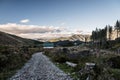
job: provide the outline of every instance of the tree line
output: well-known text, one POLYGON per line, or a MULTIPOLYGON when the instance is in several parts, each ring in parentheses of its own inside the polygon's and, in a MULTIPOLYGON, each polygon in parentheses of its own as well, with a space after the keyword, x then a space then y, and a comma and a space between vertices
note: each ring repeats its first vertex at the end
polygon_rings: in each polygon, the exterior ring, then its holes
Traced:
POLYGON ((116 31, 116 38, 119 38, 120 32, 120 21, 117 20, 114 27, 109 25, 106 25, 106 27, 102 29, 100 29, 96 28, 96 29, 92 31, 91 39, 93 42, 97 42, 104 41, 111 40, 112 36, 112 32, 115 31, 116 31))
POLYGON ((114 26, 107 25, 102 29, 96 28, 96 29, 92 31, 91 39, 93 44, 93 47, 100 48, 113 48, 111 47, 119 42, 120 41, 118 41, 120 37, 120 21, 117 20, 114 26), (117 36, 115 38, 115 40, 113 40, 113 35, 117 36))

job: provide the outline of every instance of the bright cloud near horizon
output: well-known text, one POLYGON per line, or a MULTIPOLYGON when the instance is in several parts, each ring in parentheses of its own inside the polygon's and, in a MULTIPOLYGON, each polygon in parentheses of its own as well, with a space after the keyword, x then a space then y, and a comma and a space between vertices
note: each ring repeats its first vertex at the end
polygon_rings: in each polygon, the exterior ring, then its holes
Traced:
POLYGON ((107 25, 110 24, 108 25, 114 26, 115 22, 118 20, 120 20, 120 0, 0 0, 0 31, 4 31, 5 32, 10 33, 23 37, 28 38, 32 38, 49 37, 53 37, 68 36, 71 34, 81 33, 82 34, 90 34, 96 27, 99 28, 103 28, 107 25))
MULTIPOLYGON (((73 34, 63 27, 58 27, 50 26, 46 26, 32 25, 27 25, 12 23, 8 23, 6 24, 1 24, 0 27, 0 31, 6 32, 12 34, 16 35, 21 37, 34 39, 39 38, 39 39, 42 38, 48 38, 63 37, 67 37, 72 35, 73 34)), ((76 34, 80 33, 76 31, 76 34)), ((75 33, 74 31, 73 33, 75 33)))
POLYGON ((24 19, 19 22, 23 23, 27 23, 31 20, 27 19, 24 19))

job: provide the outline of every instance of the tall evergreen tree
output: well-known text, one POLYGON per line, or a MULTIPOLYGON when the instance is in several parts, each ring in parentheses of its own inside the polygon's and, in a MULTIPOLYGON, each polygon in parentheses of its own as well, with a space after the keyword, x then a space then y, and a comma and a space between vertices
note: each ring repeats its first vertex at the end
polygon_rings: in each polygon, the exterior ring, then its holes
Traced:
POLYGON ((108 26, 106 24, 106 27, 104 29, 104 35, 103 35, 105 40, 107 40, 107 36, 108 30, 108 26))
POLYGON ((112 26, 109 25, 108 28, 109 36, 109 40, 111 40, 112 32, 112 26))
POLYGON ((95 39, 95 31, 92 31, 91 39, 94 43, 95 39))
POLYGON ((117 39, 119 37, 120 27, 120 23, 117 19, 117 21, 115 25, 115 29, 117 32, 117 39))
POLYGON ((93 42, 96 42, 96 47, 98 48, 102 47, 100 46, 102 45, 106 42, 107 38, 107 26, 103 29, 97 29, 97 27, 95 31, 92 31, 91 40, 92 38, 93 42))

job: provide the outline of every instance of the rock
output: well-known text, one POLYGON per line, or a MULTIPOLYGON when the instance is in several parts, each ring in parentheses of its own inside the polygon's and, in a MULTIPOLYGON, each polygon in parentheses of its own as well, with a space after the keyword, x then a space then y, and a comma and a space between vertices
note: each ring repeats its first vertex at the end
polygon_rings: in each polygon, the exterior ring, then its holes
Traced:
POLYGON ((77 65, 77 64, 70 62, 67 61, 66 64, 72 67, 76 67, 77 65))

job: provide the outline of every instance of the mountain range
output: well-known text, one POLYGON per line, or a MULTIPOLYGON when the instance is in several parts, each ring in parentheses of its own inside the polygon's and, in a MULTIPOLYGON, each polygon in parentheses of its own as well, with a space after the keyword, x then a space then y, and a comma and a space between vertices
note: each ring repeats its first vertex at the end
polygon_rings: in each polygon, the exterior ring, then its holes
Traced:
POLYGON ((43 42, 49 41, 47 42, 52 42, 63 41, 67 41, 65 40, 72 41, 77 41, 77 40, 85 42, 86 40, 86 42, 90 41, 90 35, 85 35, 79 34, 76 34, 72 35, 68 37, 62 37, 56 38, 46 39, 48 38, 36 39, 43 42))

